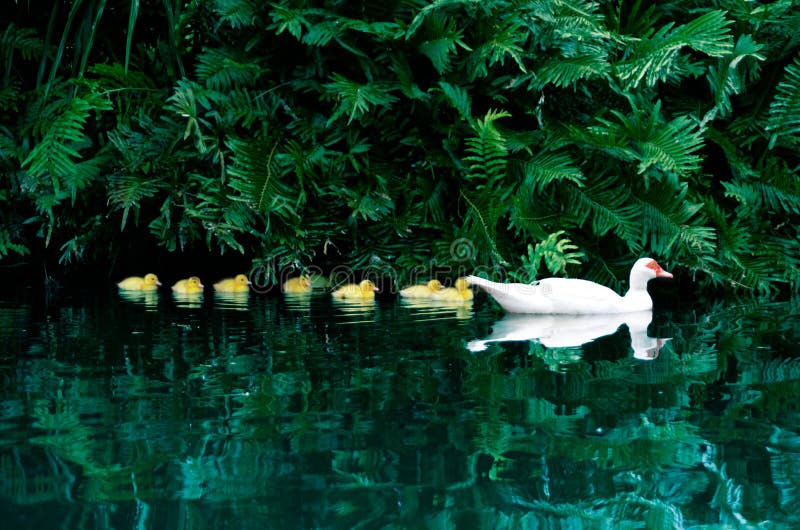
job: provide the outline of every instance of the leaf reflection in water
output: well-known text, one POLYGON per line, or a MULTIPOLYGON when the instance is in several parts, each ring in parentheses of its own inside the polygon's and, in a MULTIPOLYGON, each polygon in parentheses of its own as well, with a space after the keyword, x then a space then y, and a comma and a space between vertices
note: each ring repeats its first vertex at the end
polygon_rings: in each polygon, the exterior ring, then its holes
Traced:
POLYGON ((532 341, 549 348, 565 348, 581 346, 602 337, 614 334, 623 324, 627 326, 634 355, 638 359, 649 360, 657 358, 660 350, 669 338, 650 337, 647 333, 647 329, 652 319, 652 311, 606 315, 544 315, 508 314, 494 324, 492 333, 487 338, 471 341, 466 345, 471 352, 479 352, 487 349, 489 344, 493 343, 513 341, 532 341))

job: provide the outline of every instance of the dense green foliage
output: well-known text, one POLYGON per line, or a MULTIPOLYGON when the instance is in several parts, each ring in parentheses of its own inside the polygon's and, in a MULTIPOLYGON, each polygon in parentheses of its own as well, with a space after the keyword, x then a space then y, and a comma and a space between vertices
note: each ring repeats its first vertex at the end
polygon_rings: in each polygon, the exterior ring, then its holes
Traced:
POLYGON ((107 6, 105 0, 54 1, 52 15, 39 3, 17 2, 14 21, 0 29, 1 86, 0 91, 0 256, 4 261, 23 259, 28 252, 67 264, 101 259, 130 237, 174 251, 207 247, 213 253, 232 251, 275 266, 393 267, 399 275, 419 266, 489 267, 498 270, 580 274, 617 287, 635 256, 652 255, 708 287, 765 292, 800 288, 800 185, 796 174, 800 131, 800 14, 792 0, 764 5, 733 0, 659 2, 404 0, 381 2, 262 0, 130 1, 130 9, 107 6))

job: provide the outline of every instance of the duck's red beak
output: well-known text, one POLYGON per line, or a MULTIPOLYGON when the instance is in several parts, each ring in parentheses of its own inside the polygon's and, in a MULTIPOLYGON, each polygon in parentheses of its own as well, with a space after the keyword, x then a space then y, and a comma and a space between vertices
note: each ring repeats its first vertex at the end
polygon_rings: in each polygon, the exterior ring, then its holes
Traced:
POLYGON ((656 273, 656 277, 667 278, 673 278, 673 276, 670 272, 666 271, 654 260, 646 266, 651 269, 656 273))

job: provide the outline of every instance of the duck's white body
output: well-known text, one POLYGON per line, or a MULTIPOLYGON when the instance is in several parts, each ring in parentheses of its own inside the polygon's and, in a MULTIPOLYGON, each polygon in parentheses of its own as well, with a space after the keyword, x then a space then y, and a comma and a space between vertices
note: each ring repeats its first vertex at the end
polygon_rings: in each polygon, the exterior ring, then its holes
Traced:
POLYGON ((649 280, 658 277, 672 278, 672 274, 662 269, 654 259, 642 258, 635 262, 630 272, 630 288, 623 297, 609 288, 587 280, 558 278, 548 278, 530 284, 512 283, 498 283, 474 276, 467 277, 468 282, 485 290, 509 313, 548 314, 615 314, 651 310, 653 305, 646 286, 649 280))

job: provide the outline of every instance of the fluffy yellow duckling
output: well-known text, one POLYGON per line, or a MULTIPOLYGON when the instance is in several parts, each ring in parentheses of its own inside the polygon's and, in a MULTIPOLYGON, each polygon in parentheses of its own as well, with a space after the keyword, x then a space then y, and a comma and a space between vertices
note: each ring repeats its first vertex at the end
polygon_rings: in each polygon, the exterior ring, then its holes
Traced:
POLYGON ((199 277, 193 276, 187 279, 180 280, 172 286, 172 290, 177 293, 182 293, 186 294, 195 293, 202 293, 204 287, 199 277))
POLYGON ((431 299, 440 301, 457 302, 455 301, 473 300, 473 293, 465 277, 460 277, 455 281, 455 285, 456 286, 442 289, 432 295, 431 299))
POLYGON ((305 275, 300 276, 287 279, 282 286, 282 291, 285 293, 307 293, 311 291, 311 281, 309 277, 305 275))
POLYGON ((213 287, 216 292, 224 292, 228 293, 233 292, 248 292, 251 284, 247 276, 243 274, 238 274, 236 277, 223 279, 213 284, 213 287))
POLYGON ((128 277, 124 279, 117 284, 120 289, 125 290, 145 291, 156 290, 161 284, 156 275, 151 273, 141 277, 128 277))
POLYGON ((378 289, 371 280, 364 280, 357 284, 347 284, 332 292, 332 296, 336 298, 345 298, 368 299, 374 298, 375 294, 378 289))
POLYGON ((442 289, 441 281, 433 279, 423 285, 413 285, 400 290, 399 294, 404 298, 425 299, 429 299, 436 293, 442 289))

